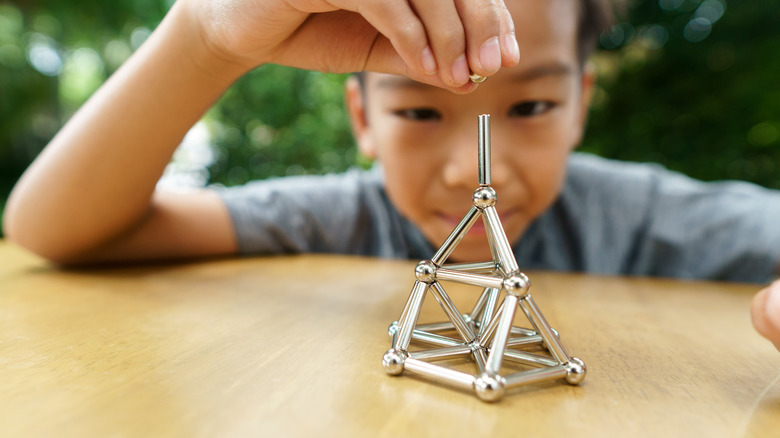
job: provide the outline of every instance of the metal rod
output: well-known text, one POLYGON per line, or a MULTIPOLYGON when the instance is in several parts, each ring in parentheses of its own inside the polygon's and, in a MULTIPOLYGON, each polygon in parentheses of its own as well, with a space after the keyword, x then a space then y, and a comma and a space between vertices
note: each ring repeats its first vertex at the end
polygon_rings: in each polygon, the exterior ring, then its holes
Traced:
POLYGON ((498 214, 494 206, 489 206, 484 209, 486 229, 489 229, 495 248, 498 257, 499 267, 507 276, 520 271, 510 245, 500 221, 498 214))
POLYGON ((505 378, 505 387, 508 388, 516 387, 522 385, 563 378, 567 375, 567 369, 562 365, 556 365, 556 366, 525 371, 510 375, 505 378))
POLYGON ((438 281, 433 283, 431 290, 437 300, 444 311, 452 322, 459 335, 468 343, 472 342, 476 337, 470 325, 465 322, 463 317, 438 281))
POLYGON ((490 114, 483 114, 478 116, 478 159, 479 181, 479 186, 489 186, 491 183, 491 157, 490 114))
MULTIPOLYGON (((404 307, 400 316, 397 321, 397 325, 393 340, 393 345, 395 345, 395 340, 397 337, 398 332, 405 322, 408 317, 409 309, 411 308, 413 299, 415 295, 414 293, 410 293, 409 297, 404 307)), ((415 286, 416 288, 416 283, 415 286)))
POLYGON ((549 357, 536 354, 533 353, 507 349, 504 354, 504 359, 514 362, 532 366, 547 366, 545 367, 561 365, 554 359, 549 357))
POLYGON ((444 263, 472 226, 481 215, 481 211, 473 205, 471 208, 460 222, 455 228, 435 254, 431 261, 438 266, 440 266, 444 263))
POLYGON ((464 344, 462 341, 456 339, 419 330, 414 330, 412 338, 416 341, 445 347, 456 346, 460 346, 464 344))
POLYGON ((441 268, 436 271, 436 280, 451 281, 477 286, 502 289, 503 284, 503 278, 489 275, 457 271, 444 268, 441 268))
POLYGON ((490 344, 493 337, 494 336, 500 320, 500 315, 502 314, 505 304, 506 304, 504 299, 499 307, 494 317, 491 318, 481 337, 479 343, 481 347, 486 348, 490 344))
POLYGON ((404 363, 404 367, 405 371, 428 378, 434 381, 441 383, 449 384, 469 391, 473 390, 474 376, 458 371, 453 370, 423 361, 412 358, 407 358, 404 363))
POLYGON ((475 362, 480 375, 486 373, 486 368, 487 358, 483 349, 480 348, 473 351, 474 357, 475 362))
POLYGON ((414 327, 416 325, 428 286, 428 284, 418 281, 416 281, 411 293, 409 310, 403 322, 399 327, 399 333, 393 345, 394 349, 406 350, 408 349, 414 327))
POLYGON ((493 288, 484 288, 482 293, 479 297, 474 306, 472 310, 469 314, 469 318, 475 323, 473 324, 478 324, 478 319, 480 319, 490 290, 493 288))
POLYGON ((494 313, 497 302, 498 301, 499 289, 493 288, 486 288, 486 291, 489 293, 479 322, 479 330, 478 334, 481 339, 484 335, 485 330, 494 316, 494 313))
POLYGON ((454 329, 454 328, 451 322, 436 322, 438 323, 433 323, 417 324, 416 329, 427 331, 439 331, 450 330, 454 329))
POLYGON ((520 306, 536 330, 542 337, 549 351, 558 362, 562 364, 568 362, 570 358, 559 339, 553 332, 550 326, 538 308, 530 295, 526 295, 520 302, 520 306))
MULTIPOLYGON (((531 336, 539 334, 536 331, 520 327, 513 327, 511 333, 514 334, 527 336, 531 336)), ((552 332, 555 332, 554 328, 552 332)))
POLYGON ((456 264, 448 264, 441 267, 452 270, 456 270, 478 273, 491 273, 497 269, 497 265, 495 261, 491 261, 487 262, 460 263, 456 264))
POLYGON ((493 260, 496 265, 496 270, 500 266, 499 257, 494 243, 495 239, 492 233, 490 228, 487 223, 486 217, 483 214, 482 218, 491 254, 493 260))
POLYGON ((508 341, 507 346, 512 347, 517 347, 526 346, 543 343, 543 338, 539 335, 528 336, 511 338, 508 341))
POLYGON ((502 313, 500 315, 500 319, 490 351, 486 367, 488 373, 497 374, 500 370, 501 365, 515 314, 518 297, 511 295, 507 295, 504 300, 502 313))
POLYGON ((453 358, 464 357, 469 356, 472 352, 471 348, 465 344, 460 346, 450 347, 428 350, 410 352, 408 357, 424 361, 430 361, 453 358))

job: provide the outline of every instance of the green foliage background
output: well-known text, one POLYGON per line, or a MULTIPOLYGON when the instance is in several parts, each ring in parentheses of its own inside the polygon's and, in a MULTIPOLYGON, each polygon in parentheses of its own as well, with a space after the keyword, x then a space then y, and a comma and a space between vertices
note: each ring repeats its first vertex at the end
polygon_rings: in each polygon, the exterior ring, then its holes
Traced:
MULTIPOLYGON (((600 78, 583 150, 620 159, 657 162, 701 179, 742 179, 780 189, 780 88, 775 84, 780 70, 779 8, 769 0, 639 0, 631 2, 626 14, 612 30, 601 37, 603 49, 594 59, 600 78), (708 26, 690 33, 691 21, 702 15, 702 7, 717 8, 724 5, 725 13, 708 26)), ((169 8, 173 0, 132 0, 100 1, 29 0, 0 4, 0 210, 14 182, 61 126, 101 83, 139 46, 169 8)), ((231 185, 269 176, 338 171, 354 165, 365 165, 355 150, 343 108, 342 89, 345 76, 302 71, 267 65, 239 80, 203 119, 213 138, 216 159, 209 169, 211 183, 231 185)))

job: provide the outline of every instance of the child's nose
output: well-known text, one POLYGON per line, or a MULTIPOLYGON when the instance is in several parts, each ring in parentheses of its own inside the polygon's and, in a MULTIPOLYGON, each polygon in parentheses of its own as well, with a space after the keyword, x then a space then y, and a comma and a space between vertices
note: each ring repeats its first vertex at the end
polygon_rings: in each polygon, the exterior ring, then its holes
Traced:
MULTIPOLYGON (((471 136, 467 136, 462 140, 448 148, 448 155, 443 168, 443 178, 446 186, 453 188, 462 187, 473 189, 479 185, 478 164, 478 145, 476 131, 471 136)), ((495 138, 491 147, 491 159, 489 164, 491 171, 491 185, 495 187, 503 184, 509 179, 509 167, 505 162, 507 152, 505 148, 496 147, 495 138)))
POLYGON ((455 144, 451 144, 446 150, 447 154, 442 171, 445 185, 450 188, 475 188, 479 184, 478 177, 478 160, 476 134, 472 139, 467 136, 460 136, 461 139, 455 144))

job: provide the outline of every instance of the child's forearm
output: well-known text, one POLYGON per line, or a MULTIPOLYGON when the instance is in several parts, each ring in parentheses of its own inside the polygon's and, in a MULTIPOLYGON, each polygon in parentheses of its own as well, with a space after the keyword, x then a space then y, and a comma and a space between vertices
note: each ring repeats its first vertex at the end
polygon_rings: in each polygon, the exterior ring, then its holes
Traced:
POLYGON ((4 223, 5 232, 12 239, 52 260, 63 261, 113 238, 141 221, 149 208, 155 185, 182 137, 229 85, 247 69, 217 58, 200 42, 198 30, 185 8, 177 3, 148 41, 73 117, 22 177, 8 201, 4 223))

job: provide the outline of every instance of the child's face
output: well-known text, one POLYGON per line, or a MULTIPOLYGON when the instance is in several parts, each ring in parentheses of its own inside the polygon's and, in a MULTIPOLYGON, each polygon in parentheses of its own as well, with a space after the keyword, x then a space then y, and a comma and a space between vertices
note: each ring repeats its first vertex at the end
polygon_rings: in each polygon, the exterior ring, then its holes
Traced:
MULTIPOLYGON (((365 76, 365 102, 355 84, 348 86, 348 102, 359 147, 364 154, 378 159, 384 169, 386 190, 391 200, 401 213, 418 226, 429 241, 436 247, 442 243, 471 206, 471 195, 478 185, 477 164, 477 130, 479 114, 490 114, 492 129, 492 186, 498 193, 497 209, 510 242, 516 241, 532 221, 554 201, 562 186, 568 154, 580 142, 592 83, 591 75, 582 73, 576 51, 577 3, 567 0, 514 0, 507 3, 514 18, 521 56, 519 64, 514 68, 501 70, 468 95, 458 95, 397 76, 372 73, 365 76)), ((452 259, 460 261, 483 261, 491 259, 482 221, 478 221, 453 254, 452 259)))

